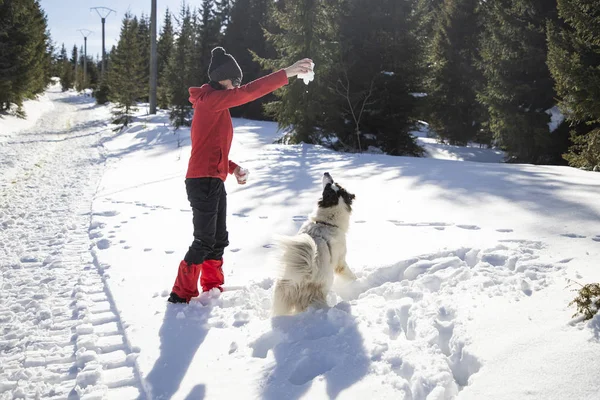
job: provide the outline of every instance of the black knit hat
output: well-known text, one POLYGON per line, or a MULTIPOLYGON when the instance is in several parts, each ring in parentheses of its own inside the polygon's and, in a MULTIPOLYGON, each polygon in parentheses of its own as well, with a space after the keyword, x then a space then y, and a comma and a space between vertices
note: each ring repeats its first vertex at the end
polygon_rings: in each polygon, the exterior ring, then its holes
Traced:
POLYGON ((233 81, 237 80, 241 82, 243 75, 242 71, 235 59, 232 55, 226 53, 224 47, 217 47, 212 50, 211 64, 210 62, 208 73, 210 80, 217 82, 229 79, 233 81))

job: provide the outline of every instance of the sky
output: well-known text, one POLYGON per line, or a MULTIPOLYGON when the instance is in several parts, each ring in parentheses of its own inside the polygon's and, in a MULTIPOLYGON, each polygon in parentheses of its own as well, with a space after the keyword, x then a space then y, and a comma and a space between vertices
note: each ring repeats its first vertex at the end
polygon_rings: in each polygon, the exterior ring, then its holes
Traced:
MULTIPOLYGON (((100 16, 90 7, 107 7, 117 11, 109 16, 106 21, 106 50, 109 51, 112 46, 117 44, 122 19, 127 10, 135 15, 150 14, 151 0, 126 0, 122 1, 114 0, 40 0, 41 5, 48 17, 48 24, 52 38, 59 50, 63 42, 70 53, 73 45, 83 46, 84 40, 78 29, 87 29, 94 32, 89 36, 87 50, 91 56, 101 55, 102 49, 102 28, 100 16)), ((167 7, 176 13, 181 5, 181 0, 157 0, 158 20, 158 29, 160 30, 165 11, 167 7)), ((193 8, 200 6, 200 0, 186 2, 193 8)))

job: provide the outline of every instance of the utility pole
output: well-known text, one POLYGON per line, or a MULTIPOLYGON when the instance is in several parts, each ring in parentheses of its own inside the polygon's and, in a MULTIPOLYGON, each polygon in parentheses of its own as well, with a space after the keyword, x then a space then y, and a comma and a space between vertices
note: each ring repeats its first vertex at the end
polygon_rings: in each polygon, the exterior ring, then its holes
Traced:
POLYGON ((83 89, 85 89, 87 84, 87 37, 93 33, 92 31, 85 29, 81 29, 79 30, 78 30, 82 35, 84 38, 84 63, 83 84, 83 89))
POLYGON ((102 26, 102 66, 101 70, 102 76, 104 76, 106 65, 105 39, 105 22, 107 17, 113 12, 116 14, 116 11, 106 7, 93 7, 89 10, 95 10, 101 18, 102 26))
POLYGON ((79 61, 79 57, 78 48, 75 44, 74 46, 75 52, 76 53, 74 61, 75 63, 75 73, 74 86, 77 91, 76 83, 78 78, 79 61))
POLYGON ((157 46, 156 42, 157 28, 157 0, 151 0, 151 21, 150 30, 151 48, 150 63, 149 104, 149 114, 156 114, 157 100, 157 46))

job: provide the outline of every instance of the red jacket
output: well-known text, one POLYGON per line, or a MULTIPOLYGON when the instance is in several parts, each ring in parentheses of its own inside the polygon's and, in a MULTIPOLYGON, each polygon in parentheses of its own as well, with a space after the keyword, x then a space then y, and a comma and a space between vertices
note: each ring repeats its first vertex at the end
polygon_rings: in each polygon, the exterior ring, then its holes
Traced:
POLYGON ((191 129, 191 135, 192 149, 187 171, 186 178, 211 177, 217 177, 225 181, 228 173, 232 174, 238 165, 229 160, 229 155, 233 134, 233 128, 229 108, 238 106, 254 100, 274 91, 288 83, 287 76, 285 70, 281 70, 234 89, 228 90, 217 90, 206 84, 201 87, 193 87, 189 89, 190 96, 189 101, 193 104, 194 112, 191 129))

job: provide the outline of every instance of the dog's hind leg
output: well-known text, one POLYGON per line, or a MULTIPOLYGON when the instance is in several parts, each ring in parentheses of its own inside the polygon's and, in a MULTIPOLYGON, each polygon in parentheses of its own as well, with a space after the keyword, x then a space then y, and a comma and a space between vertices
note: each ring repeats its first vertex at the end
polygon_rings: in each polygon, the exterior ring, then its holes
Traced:
POLYGON ((290 303, 290 294, 288 293, 289 287, 285 282, 279 281, 276 285, 274 290, 272 310, 274 316, 288 315, 292 314, 293 307, 290 303))

